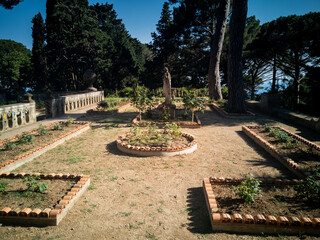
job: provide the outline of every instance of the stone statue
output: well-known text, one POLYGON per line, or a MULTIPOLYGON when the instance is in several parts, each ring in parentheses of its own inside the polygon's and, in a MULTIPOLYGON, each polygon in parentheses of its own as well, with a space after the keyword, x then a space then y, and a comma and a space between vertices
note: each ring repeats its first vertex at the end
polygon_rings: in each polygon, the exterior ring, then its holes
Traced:
POLYGON ((96 74, 92 71, 94 70, 88 69, 87 69, 83 76, 83 80, 88 84, 88 88, 86 88, 90 91, 97 91, 97 89, 93 87, 93 83, 94 83, 96 79, 96 74))
POLYGON ((163 85, 163 91, 165 98, 165 103, 166 105, 170 105, 172 104, 171 87, 171 76, 167 67, 164 68, 163 85))

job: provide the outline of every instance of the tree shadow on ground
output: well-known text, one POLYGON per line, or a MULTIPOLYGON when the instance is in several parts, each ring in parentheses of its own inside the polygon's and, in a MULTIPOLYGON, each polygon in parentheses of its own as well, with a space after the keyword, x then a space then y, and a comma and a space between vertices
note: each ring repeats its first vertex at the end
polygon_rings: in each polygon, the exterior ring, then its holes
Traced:
MULTIPOLYGON (((294 174, 281 163, 276 159, 274 158, 260 146, 257 144, 243 132, 241 131, 236 131, 236 132, 246 143, 249 146, 262 158, 266 160, 262 161, 260 159, 256 159, 246 160, 253 166, 259 166, 272 167, 276 169, 286 178, 296 178, 298 177, 294 174)), ((265 175, 260 177, 272 177, 274 176, 269 176, 265 174, 265 175)))
POLYGON ((204 195, 203 189, 202 187, 198 187, 196 188, 188 188, 187 197, 187 206, 188 218, 190 222, 188 225, 187 229, 191 232, 197 234, 207 234, 212 233, 211 224, 209 215, 204 195))
POLYGON ((142 156, 138 156, 131 154, 129 154, 122 152, 118 149, 115 141, 113 141, 111 142, 106 145, 106 150, 110 153, 114 155, 123 156, 127 156, 133 158, 149 158, 146 156, 147 157, 142 156))

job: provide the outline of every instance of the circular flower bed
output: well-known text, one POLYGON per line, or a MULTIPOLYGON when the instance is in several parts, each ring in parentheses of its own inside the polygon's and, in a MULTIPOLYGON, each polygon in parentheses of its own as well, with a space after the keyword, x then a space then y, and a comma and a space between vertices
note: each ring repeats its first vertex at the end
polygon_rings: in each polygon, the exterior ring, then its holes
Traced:
POLYGON ((186 154, 194 152, 197 148, 197 144, 192 135, 180 131, 180 127, 175 124, 167 124, 163 129, 159 129, 154 125, 149 125, 147 129, 143 130, 139 127, 135 126, 131 129, 129 133, 119 137, 117 141, 117 147, 120 151, 131 154, 142 156, 170 156, 182 154, 186 154))

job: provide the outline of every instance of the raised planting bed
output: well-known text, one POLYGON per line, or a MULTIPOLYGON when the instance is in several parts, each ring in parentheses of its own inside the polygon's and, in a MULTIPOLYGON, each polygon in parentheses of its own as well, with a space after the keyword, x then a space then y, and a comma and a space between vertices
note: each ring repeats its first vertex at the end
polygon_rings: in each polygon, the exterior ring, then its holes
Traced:
POLYGON ((21 173, 16 174, 8 172, 0 174, 0 183, 8 188, 2 194, 0 191, 0 223, 17 225, 40 226, 56 226, 63 218, 83 193, 90 184, 90 175, 56 174, 53 173, 46 175, 38 173, 31 174, 21 173), (23 180, 27 178, 37 179, 37 184, 47 184, 48 188, 42 192, 26 190, 26 184, 23 180))
POLYGON ((295 180, 277 179, 259 179, 261 182, 261 196, 256 198, 255 202, 250 205, 245 205, 242 199, 233 193, 231 186, 237 186, 245 179, 217 178, 212 177, 203 179, 203 184, 204 192, 212 226, 213 231, 233 232, 263 234, 303 234, 320 235, 320 215, 319 204, 313 204, 303 199, 295 197, 293 188, 299 182, 295 180))
POLYGON ((181 127, 192 128, 200 128, 201 126, 201 122, 197 114, 195 114, 195 120, 193 123, 191 120, 191 115, 187 118, 183 118, 182 114, 183 110, 177 108, 176 113, 176 119, 170 119, 166 121, 164 120, 159 119, 159 117, 158 110, 152 110, 151 117, 150 117, 145 114, 142 115, 142 119, 140 122, 140 114, 139 114, 132 120, 132 124, 135 125, 139 126, 143 126, 151 124, 154 124, 158 126, 164 126, 169 123, 174 123, 181 127))
POLYGON ((41 127, 37 129, 30 132, 24 132, 24 133, 8 139, 2 140, 0 143, 0 173, 11 171, 27 162, 28 162, 39 156, 49 150, 61 144, 67 140, 80 134, 90 128, 90 124, 86 122, 70 121, 64 122, 56 122, 45 127, 41 127))
POLYGON ((216 103, 212 103, 207 105, 214 110, 218 112, 222 117, 227 118, 233 119, 242 118, 254 117, 256 115, 248 110, 246 113, 231 113, 227 112, 225 107, 223 106, 225 105, 220 105, 216 103))
POLYGON ((293 172, 300 177, 310 176, 312 171, 320 171, 320 146, 317 145, 309 141, 308 140, 279 127, 261 126, 243 126, 242 131, 244 132, 254 141, 282 163, 285 166, 293 172))
POLYGON ((101 102, 98 107, 88 110, 87 113, 89 115, 109 115, 109 114, 125 112, 131 105, 128 101, 118 100, 120 101, 116 101, 109 103, 101 102))
POLYGON ((186 133, 180 132, 179 127, 175 124, 171 124, 165 126, 163 130, 156 129, 156 125, 149 126, 147 130, 142 130, 136 126, 132 128, 130 132, 122 136, 120 136, 116 142, 117 143, 117 147, 120 151, 131 154, 141 156, 171 156, 190 153, 194 152, 197 148, 197 143, 192 135, 186 133))

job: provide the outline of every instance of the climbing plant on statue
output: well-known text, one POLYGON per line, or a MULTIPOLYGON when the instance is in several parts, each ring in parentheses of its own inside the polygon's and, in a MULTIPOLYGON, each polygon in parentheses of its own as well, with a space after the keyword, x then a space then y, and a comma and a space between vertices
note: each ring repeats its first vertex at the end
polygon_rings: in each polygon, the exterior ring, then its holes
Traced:
POLYGON ((147 88, 143 86, 136 86, 133 90, 132 96, 130 98, 131 103, 139 110, 139 119, 141 122, 141 114, 151 109, 153 105, 152 98, 147 88))
POLYGON ((185 91, 185 93, 183 97, 183 99, 185 110, 186 111, 190 110, 192 114, 192 123, 194 120, 194 115, 195 111, 200 111, 198 112, 204 113, 205 107, 204 103, 208 100, 207 99, 203 97, 197 97, 197 96, 194 91, 185 91))

